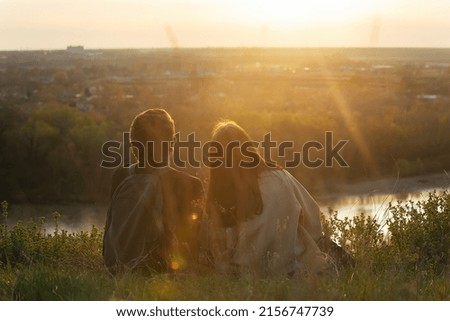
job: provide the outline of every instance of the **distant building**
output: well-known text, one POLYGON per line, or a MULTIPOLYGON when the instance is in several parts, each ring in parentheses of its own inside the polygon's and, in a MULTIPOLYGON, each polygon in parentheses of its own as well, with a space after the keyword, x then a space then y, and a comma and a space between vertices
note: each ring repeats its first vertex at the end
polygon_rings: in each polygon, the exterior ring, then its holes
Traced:
POLYGON ((82 46, 68 46, 67 49, 68 52, 73 53, 80 54, 84 53, 84 47, 82 46))

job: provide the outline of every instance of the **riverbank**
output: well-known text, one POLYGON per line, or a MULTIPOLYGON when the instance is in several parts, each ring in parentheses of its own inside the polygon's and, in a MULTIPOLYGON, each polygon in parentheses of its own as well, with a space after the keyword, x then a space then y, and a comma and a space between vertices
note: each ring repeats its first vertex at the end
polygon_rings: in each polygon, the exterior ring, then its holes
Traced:
POLYGON ((372 180, 340 185, 338 189, 339 191, 334 193, 318 194, 315 199, 322 201, 333 200, 351 196, 365 196, 388 195, 402 195, 417 194, 435 190, 438 191, 446 190, 450 189, 450 171, 442 171, 444 172, 431 174, 410 177, 400 178, 385 178, 372 180))
POLYGON ((447 172, 438 173, 411 177, 403 178, 386 178, 343 185, 339 188, 339 192, 320 195, 314 195, 323 213, 327 215, 331 212, 337 211, 338 218, 342 219, 346 218, 352 218, 363 213, 376 219, 386 233, 386 227, 383 223, 391 214, 389 209, 391 205, 395 205, 407 201, 417 202, 426 200, 429 194, 435 191, 439 194, 446 190, 450 190, 450 177, 447 172))
POLYGON ((49 231, 53 230, 55 224, 53 214, 56 212, 60 214, 58 220, 58 227, 69 232, 86 231, 90 230, 92 226, 96 226, 98 228, 103 228, 105 222, 108 205, 102 203, 92 204, 94 203, 64 204, 42 204, 24 203, 16 204, 9 204, 8 213, 8 225, 12 225, 20 221, 27 221, 31 219, 38 220, 41 218, 45 218, 44 228, 49 231))

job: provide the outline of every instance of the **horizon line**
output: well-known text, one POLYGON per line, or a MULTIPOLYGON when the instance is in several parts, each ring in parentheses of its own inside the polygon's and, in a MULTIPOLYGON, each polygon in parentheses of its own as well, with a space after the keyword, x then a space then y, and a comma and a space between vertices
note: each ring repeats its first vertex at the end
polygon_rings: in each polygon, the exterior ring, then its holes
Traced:
POLYGON ((180 50, 178 49, 191 50, 232 49, 450 49, 450 46, 436 47, 438 46, 194 46, 172 47, 163 47, 165 46, 157 47, 110 47, 98 48, 86 47, 82 45, 69 45, 64 48, 41 48, 19 49, 0 49, 0 52, 27 52, 46 51, 67 51, 69 47, 83 47, 83 50, 88 51, 111 50, 180 50))

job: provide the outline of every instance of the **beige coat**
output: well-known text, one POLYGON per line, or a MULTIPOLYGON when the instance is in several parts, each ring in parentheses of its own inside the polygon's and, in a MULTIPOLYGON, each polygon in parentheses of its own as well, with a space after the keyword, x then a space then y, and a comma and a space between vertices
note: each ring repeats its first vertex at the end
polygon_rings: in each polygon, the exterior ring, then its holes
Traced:
POLYGON ((319 249, 315 242, 322 236, 322 228, 320 220, 320 208, 304 187, 290 174, 284 170, 269 170, 260 174, 259 183, 263 205, 262 213, 245 222, 241 223, 236 227, 223 229, 217 235, 222 237, 222 250, 217 261, 218 268, 224 270, 236 270, 266 275, 270 274, 308 272, 314 274, 328 268, 328 263, 324 255, 319 249))

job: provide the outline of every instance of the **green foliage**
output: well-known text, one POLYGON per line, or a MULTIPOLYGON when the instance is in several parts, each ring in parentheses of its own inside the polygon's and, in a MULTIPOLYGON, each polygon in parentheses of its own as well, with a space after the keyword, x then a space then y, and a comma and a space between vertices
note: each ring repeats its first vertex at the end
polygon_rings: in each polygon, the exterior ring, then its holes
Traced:
MULTIPOLYGON (((0 224, 0 267, 20 267, 24 265, 43 264, 59 267, 78 267, 93 270, 100 268, 102 266, 101 251, 100 245, 102 240, 102 232, 98 230, 94 225, 89 232, 68 233, 64 230, 59 231, 58 224, 59 213, 55 212, 53 216, 54 218, 55 230, 53 234, 46 234, 43 228, 44 220, 42 217, 38 222, 32 219, 25 223, 21 221, 9 229, 7 224, 0 224)), ((7 216, 7 203, 3 201, 3 217, 7 216)))
POLYGON ((359 263, 367 264, 373 260, 376 254, 384 244, 383 242, 384 236, 379 224, 375 218, 368 216, 363 213, 351 219, 347 217, 341 219, 337 217, 338 212, 330 210, 330 214, 329 219, 325 219, 323 223, 325 234, 336 241, 335 242, 339 244, 348 252, 352 254, 359 263))
POLYGON ((32 201, 71 199, 79 200, 88 199, 97 199, 100 190, 97 184, 101 181, 101 171, 99 167, 101 160, 101 145, 111 138, 111 125, 104 118, 92 113, 84 113, 70 107, 59 104, 48 104, 30 113, 20 109, 12 111, 0 106, 0 117, 7 116, 12 113, 11 123, 5 123, 3 128, 0 128, 0 172, 5 179, 0 187, 0 194, 5 196, 9 199, 21 199, 17 195, 25 196, 32 201), (8 169, 4 174, 2 169, 8 169))
MULTIPOLYGON (((352 219, 339 219, 336 212, 331 212, 328 219, 323 218, 325 233, 352 254, 356 261, 356 267, 341 271, 339 275, 325 275, 318 279, 305 277, 291 278, 284 276, 261 278, 251 275, 234 276, 221 274, 211 271, 200 274, 181 273, 145 275, 137 273, 126 273, 112 277, 103 267, 101 254, 102 234, 94 226, 90 232, 69 233, 58 228, 59 212, 53 213, 54 223, 54 233, 46 234, 42 227, 43 220, 22 222, 10 227, 5 223, 0 225, 0 300, 226 300, 450 300, 449 272, 450 198, 448 192, 430 194, 427 201, 391 206, 386 235, 382 230, 382 223, 369 216, 362 214, 352 219)), ((2 202, 2 218, 7 219, 8 205, 2 202)))
POLYGON ((108 275, 99 271, 95 271, 66 267, 62 268, 60 267, 36 264, 32 267, 26 267, 17 273, 14 286, 9 292, 14 300, 90 300, 108 300, 113 288, 113 283, 108 275))
POLYGON ((388 222, 390 240, 389 247, 394 259, 402 262, 407 267, 416 271, 431 270, 435 272, 441 272, 445 269, 449 269, 450 259, 450 194, 444 191, 441 196, 432 192, 426 201, 400 203, 390 208, 393 217, 388 222))
POLYGON ((363 267, 377 272, 378 269, 402 272, 444 274, 449 272, 450 266, 450 194, 444 190, 440 195, 436 192, 430 193, 428 199, 424 201, 401 203, 389 207, 389 216, 386 222, 378 222, 375 218, 362 214, 351 219, 347 218, 339 219, 336 212, 330 211, 329 219, 323 218, 323 222, 325 233, 332 238, 346 250, 354 256, 359 267, 363 267), (382 232, 382 223, 387 223, 387 233, 382 232))

